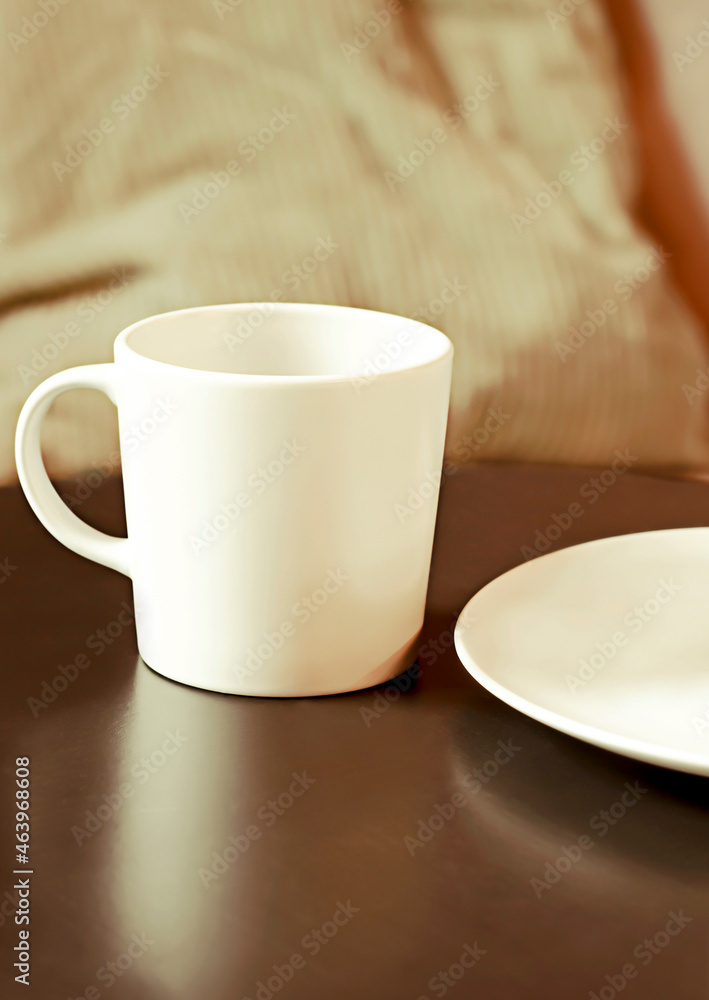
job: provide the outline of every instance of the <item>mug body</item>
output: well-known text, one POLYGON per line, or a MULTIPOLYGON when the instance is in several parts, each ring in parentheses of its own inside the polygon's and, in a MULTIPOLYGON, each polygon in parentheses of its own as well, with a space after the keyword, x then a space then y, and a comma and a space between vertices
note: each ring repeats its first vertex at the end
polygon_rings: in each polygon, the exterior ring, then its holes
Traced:
POLYGON ((128 328, 116 339, 114 397, 118 409, 127 520, 139 650, 146 664, 173 680, 221 692, 273 696, 319 695, 364 688, 391 678, 412 663, 424 613, 450 391, 452 345, 442 333, 413 320, 349 307, 272 304, 203 307, 152 317, 128 328))

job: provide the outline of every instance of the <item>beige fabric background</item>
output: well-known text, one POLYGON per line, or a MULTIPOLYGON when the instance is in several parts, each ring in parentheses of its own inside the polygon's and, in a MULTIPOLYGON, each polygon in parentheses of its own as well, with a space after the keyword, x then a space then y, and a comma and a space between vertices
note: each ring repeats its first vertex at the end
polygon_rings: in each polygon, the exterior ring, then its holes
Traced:
POLYGON ((705 210, 709 213, 709 130, 707 126, 706 105, 709 88, 709 4, 704 0, 676 0, 671 5, 664 0, 643 0, 642 8, 647 17, 658 51, 668 102, 679 130, 703 198, 705 210))
MULTIPOLYGON (((699 466, 709 464, 705 406, 683 391, 709 363, 698 326, 673 288, 666 265, 637 281, 629 296, 625 277, 643 266, 654 244, 630 218, 639 172, 630 128, 583 168, 583 147, 601 135, 608 119, 627 122, 610 33, 592 0, 554 25, 547 14, 561 6, 534 0, 433 0, 425 7, 412 3, 366 44, 366 26, 383 1, 245 0, 65 3, 27 40, 20 35, 23 19, 36 17, 36 3, 7 0, 2 7, 3 53, 0 107, 0 300, 0 482, 13 478, 12 439, 21 402, 42 377, 72 365, 111 359, 111 340, 128 323, 154 312, 212 302, 282 299, 359 305, 408 315, 436 308, 444 288, 450 301, 432 321, 451 337, 457 347, 448 452, 456 460, 504 458, 605 463, 626 446, 644 465, 699 466), (573 182, 521 232, 512 219, 566 168, 573 182), (558 343, 569 343, 570 330, 611 302, 617 307, 578 349, 560 359, 558 343), (437 128, 446 136, 401 184, 386 178, 437 128), (84 136, 108 120, 113 129, 59 180, 56 168, 84 136), (321 240, 338 244, 312 274, 299 281, 294 270, 321 240), (203 193, 212 171, 224 171, 231 160, 242 169, 213 199, 203 193), (168 76, 129 107, 122 95, 139 85, 150 67, 168 76), (256 151, 248 137, 268 127, 278 109, 292 120, 256 151), (452 103, 483 92, 488 95, 465 121, 457 122, 452 103), (498 430, 484 430, 489 408, 505 415, 498 430), (185 209, 196 199, 206 206, 194 217, 185 209)), ((114 408, 94 392, 62 396, 46 422, 46 456, 51 472, 67 474, 105 461, 117 446, 114 408)))

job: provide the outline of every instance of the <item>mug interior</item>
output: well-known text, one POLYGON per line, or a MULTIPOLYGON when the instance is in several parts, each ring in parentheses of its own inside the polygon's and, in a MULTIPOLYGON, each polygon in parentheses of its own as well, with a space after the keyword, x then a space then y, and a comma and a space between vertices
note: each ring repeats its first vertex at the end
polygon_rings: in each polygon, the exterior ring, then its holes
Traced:
POLYGON ((196 308, 157 315, 134 324, 119 337, 133 353, 160 363, 202 371, 252 376, 349 378, 407 370, 439 360, 453 350, 450 341, 438 330, 408 318, 358 308, 280 303, 250 303, 196 308))

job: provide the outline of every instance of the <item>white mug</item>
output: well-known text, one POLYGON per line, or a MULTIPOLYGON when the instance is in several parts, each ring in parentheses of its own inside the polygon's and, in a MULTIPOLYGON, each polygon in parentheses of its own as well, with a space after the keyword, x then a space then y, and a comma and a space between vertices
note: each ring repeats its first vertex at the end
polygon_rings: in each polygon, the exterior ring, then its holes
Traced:
POLYGON ((305 304, 264 303, 210 306, 167 313, 141 320, 117 336, 113 363, 88 365, 54 374, 36 388, 25 403, 17 427, 16 456, 20 482, 37 517, 58 540, 76 552, 129 576, 133 581, 138 647, 142 659, 158 673, 182 683, 221 692, 263 696, 309 696, 361 689, 390 679, 411 664, 423 618, 446 430, 453 348, 444 334, 417 321, 363 309, 305 304), (69 511, 49 482, 40 451, 40 424, 55 396, 75 388, 99 388, 117 405, 128 538, 111 537, 85 524, 69 511))

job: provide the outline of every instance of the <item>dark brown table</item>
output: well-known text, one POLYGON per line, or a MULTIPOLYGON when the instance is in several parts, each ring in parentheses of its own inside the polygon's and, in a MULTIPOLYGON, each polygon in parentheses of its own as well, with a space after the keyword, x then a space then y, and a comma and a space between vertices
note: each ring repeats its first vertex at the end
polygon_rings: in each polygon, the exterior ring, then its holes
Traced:
MULTIPOLYGON (((450 646, 454 615, 483 583, 523 560, 522 547, 538 543, 599 470, 502 465, 457 472, 444 485, 418 679, 353 694, 308 700, 249 699, 202 692, 165 680, 137 659, 129 580, 63 550, 35 521, 17 489, 0 490, 0 605, 3 664, 0 842, 0 996, 126 1000, 363 1000, 415 1000, 445 996, 491 1000, 612 1000, 705 1000, 709 992, 709 782, 656 768, 591 747, 544 727, 502 704, 469 678, 450 646), (15 760, 31 758, 30 875, 18 876, 14 832, 15 760), (14 921, 18 879, 30 882, 31 987, 13 982, 19 928, 14 921)), ((582 512, 551 548, 624 531, 709 524, 709 485, 626 473, 591 504, 587 487, 582 512)), ((64 495, 90 494, 76 510, 103 529, 121 529, 120 484, 108 480, 92 491, 63 485, 64 495)))

